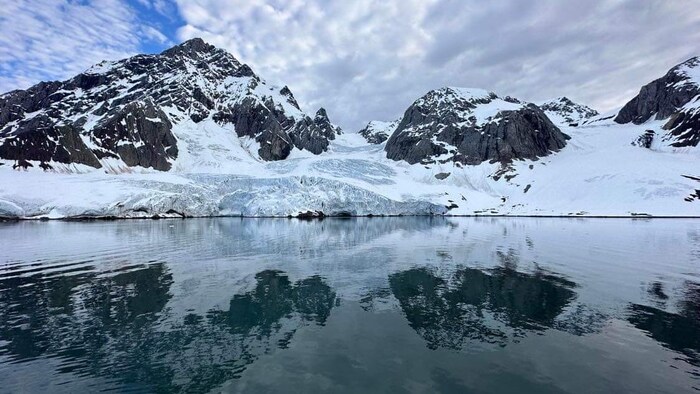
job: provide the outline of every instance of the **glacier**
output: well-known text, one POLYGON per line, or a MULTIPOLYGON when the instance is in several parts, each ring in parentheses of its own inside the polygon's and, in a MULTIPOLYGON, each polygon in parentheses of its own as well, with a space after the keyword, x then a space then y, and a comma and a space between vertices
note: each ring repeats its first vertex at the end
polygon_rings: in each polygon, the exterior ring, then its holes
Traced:
POLYGON ((509 164, 488 163, 472 166, 459 166, 449 162, 424 165, 411 165, 385 158, 384 144, 368 144, 360 134, 349 133, 338 136, 330 145, 328 151, 319 155, 295 150, 285 161, 267 162, 256 156, 255 149, 246 149, 246 139, 223 138, 229 131, 210 126, 207 138, 193 139, 199 144, 218 143, 216 150, 182 146, 190 153, 179 156, 170 172, 139 168, 115 172, 54 164, 54 171, 42 171, 35 167, 18 172, 7 165, 0 166, 0 217, 30 219, 191 217, 212 216, 274 217, 387 215, 530 216, 700 217, 700 203, 688 200, 700 187, 700 182, 691 178, 700 163, 700 149, 659 147, 645 150, 630 143, 651 125, 620 125, 608 120, 578 127, 561 127, 571 138, 567 147, 559 152, 536 161, 516 160, 509 164))

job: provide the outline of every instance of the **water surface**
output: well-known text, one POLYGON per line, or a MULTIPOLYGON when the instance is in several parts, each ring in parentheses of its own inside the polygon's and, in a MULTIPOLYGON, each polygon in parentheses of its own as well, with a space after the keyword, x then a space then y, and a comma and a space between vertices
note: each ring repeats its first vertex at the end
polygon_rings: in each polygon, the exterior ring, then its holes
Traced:
POLYGON ((700 221, 501 218, 368 218, 309 221, 270 219, 224 219, 94 222, 25 222, 0 224, 0 392, 89 392, 107 390, 139 392, 543 392, 700 392, 700 221))

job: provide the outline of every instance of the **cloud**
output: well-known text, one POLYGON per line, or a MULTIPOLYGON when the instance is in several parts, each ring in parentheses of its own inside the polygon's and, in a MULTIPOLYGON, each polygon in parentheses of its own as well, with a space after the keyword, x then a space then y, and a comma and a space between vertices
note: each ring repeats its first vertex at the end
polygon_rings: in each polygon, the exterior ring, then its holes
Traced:
POLYGON ((592 0, 584 2, 563 2, 559 0, 496 0, 488 2, 473 0, 400 0, 388 1, 360 0, 337 2, 321 0, 176 0, 182 18, 186 24, 178 32, 180 40, 199 36, 229 50, 242 61, 248 63, 262 76, 275 82, 289 85, 307 111, 324 105, 332 118, 346 128, 356 130, 367 120, 396 118, 414 100, 429 90, 447 85, 484 88, 530 100, 541 100, 564 94, 605 111, 620 106, 644 84, 661 75, 673 65, 699 53, 696 44, 700 38, 700 12, 691 0, 592 0))
POLYGON ((145 51, 156 52, 176 41, 199 37, 226 49, 271 82, 289 86, 303 107, 310 112, 324 105, 332 119, 348 130, 356 130, 371 119, 390 120, 397 117, 416 99, 429 90, 445 86, 479 87, 533 101, 565 95, 603 111, 621 106, 639 90, 640 86, 659 76, 675 64, 699 53, 696 43, 700 41, 700 11, 693 0, 595 0, 581 1, 541 0, 364 0, 342 1, 312 0, 24 0, 7 2, 0 9, 0 91, 27 87, 41 80, 67 78, 104 59, 114 60, 145 51))
POLYGON ((167 17, 172 20, 174 19, 175 7, 171 0, 136 0, 141 6, 147 9, 152 10, 163 16, 167 17))
POLYGON ((138 52, 145 41, 165 42, 165 36, 154 27, 140 20, 129 4, 118 0, 24 0, 5 2, 0 10, 0 91, 4 92, 15 88, 25 88, 42 80, 67 78, 82 71, 91 65, 105 59, 111 60, 126 57, 138 52))

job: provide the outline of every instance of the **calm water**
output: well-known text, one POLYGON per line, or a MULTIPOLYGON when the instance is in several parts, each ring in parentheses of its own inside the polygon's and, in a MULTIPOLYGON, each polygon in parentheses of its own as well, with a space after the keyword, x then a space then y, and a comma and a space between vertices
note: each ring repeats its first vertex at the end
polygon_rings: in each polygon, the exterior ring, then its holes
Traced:
POLYGON ((373 218, 319 221, 226 219, 76 223, 50 222, 0 224, 0 392, 89 392, 105 390, 144 392, 553 392, 700 392, 700 220, 629 220, 373 218))

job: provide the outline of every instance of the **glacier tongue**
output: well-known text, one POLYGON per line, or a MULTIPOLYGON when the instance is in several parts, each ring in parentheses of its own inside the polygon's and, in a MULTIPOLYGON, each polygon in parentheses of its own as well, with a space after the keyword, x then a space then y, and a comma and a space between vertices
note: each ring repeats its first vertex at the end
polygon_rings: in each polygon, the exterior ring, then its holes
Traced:
MULTIPOLYGON (((21 218, 91 218, 108 217, 131 218, 146 217, 217 216, 270 217, 300 216, 308 212, 330 216, 393 215, 422 215, 443 214, 448 210, 443 206, 420 200, 396 201, 369 190, 335 180, 311 176, 295 176, 279 178, 255 178, 243 176, 214 174, 187 174, 165 177, 156 176, 130 175, 95 177, 88 175, 63 175, 34 173, 30 175, 28 181, 38 181, 49 187, 66 187, 73 183, 78 182, 72 193, 57 195, 12 196, 13 202, 0 199, 0 217, 21 218), (79 178, 90 178, 82 182, 79 178)), ((20 174, 26 178, 28 174, 20 174)))

